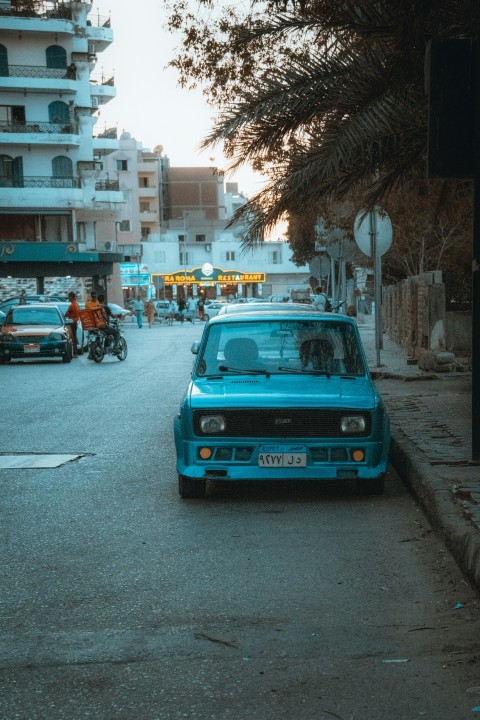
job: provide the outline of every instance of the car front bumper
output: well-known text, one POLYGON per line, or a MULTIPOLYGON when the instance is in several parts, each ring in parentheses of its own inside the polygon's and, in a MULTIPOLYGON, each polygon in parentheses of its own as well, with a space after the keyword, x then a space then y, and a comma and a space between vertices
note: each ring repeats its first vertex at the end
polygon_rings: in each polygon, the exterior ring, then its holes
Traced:
POLYGON ((226 438, 204 438, 186 439, 181 436, 179 420, 175 424, 175 439, 177 455, 177 473, 192 478, 219 479, 229 481, 252 480, 312 480, 317 481, 337 479, 359 479, 372 480, 384 475, 388 467, 389 436, 388 423, 386 423, 383 437, 374 441, 370 438, 320 439, 305 438, 285 439, 254 438, 250 439, 226 438), (287 448, 293 445, 301 446, 307 459, 304 467, 265 467, 259 465, 259 457, 264 445, 273 445, 278 448, 287 448), (357 461, 353 458, 358 456, 358 450, 364 455, 361 461, 357 461), (211 453, 208 458, 202 460, 202 455, 211 453))

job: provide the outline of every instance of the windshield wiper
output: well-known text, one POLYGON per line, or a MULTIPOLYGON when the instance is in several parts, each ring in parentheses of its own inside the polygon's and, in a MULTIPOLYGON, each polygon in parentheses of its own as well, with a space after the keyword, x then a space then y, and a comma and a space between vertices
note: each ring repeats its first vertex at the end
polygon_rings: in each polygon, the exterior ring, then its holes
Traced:
POLYGON ((322 371, 303 369, 297 369, 286 367, 278 367, 278 370, 281 371, 293 374, 303 374, 319 376, 325 376, 330 379, 331 373, 326 371, 322 371))
POLYGON ((265 375, 268 379, 270 376, 270 372, 264 369, 242 369, 221 365, 223 366, 219 366, 219 370, 223 372, 232 372, 242 374, 252 374, 265 375))

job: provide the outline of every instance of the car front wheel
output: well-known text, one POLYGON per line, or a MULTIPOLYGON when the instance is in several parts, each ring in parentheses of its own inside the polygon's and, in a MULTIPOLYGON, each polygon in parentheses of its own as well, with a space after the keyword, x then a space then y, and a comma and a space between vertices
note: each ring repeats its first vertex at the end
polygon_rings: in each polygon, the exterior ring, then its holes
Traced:
POLYGON ((180 497, 184 499, 195 498, 204 498, 206 491, 206 479, 194 479, 183 475, 179 475, 178 478, 180 497))

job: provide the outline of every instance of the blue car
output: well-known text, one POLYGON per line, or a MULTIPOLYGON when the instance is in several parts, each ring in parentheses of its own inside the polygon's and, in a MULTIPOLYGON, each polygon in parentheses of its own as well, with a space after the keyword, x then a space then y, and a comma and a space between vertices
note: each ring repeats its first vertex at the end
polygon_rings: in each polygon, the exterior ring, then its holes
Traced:
POLYGON ((371 379, 355 320, 349 317, 308 309, 291 311, 286 303, 282 308, 245 313, 217 315, 205 326, 201 341, 192 346, 195 357, 191 380, 185 393, 174 426, 180 497, 185 498, 204 497, 208 480, 234 481, 245 480, 355 480, 359 493, 380 495, 384 489, 384 477, 387 469, 390 438, 389 420, 382 400, 371 379))

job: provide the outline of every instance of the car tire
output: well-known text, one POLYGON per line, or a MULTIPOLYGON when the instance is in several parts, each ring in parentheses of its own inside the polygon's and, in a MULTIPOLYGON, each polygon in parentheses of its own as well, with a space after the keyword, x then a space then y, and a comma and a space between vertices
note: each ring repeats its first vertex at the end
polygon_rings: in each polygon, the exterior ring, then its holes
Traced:
POLYGON ((128 349, 126 341, 122 336, 119 340, 118 345, 119 345, 119 349, 116 354, 118 358, 120 361, 124 361, 126 358, 128 353, 128 349))
POLYGON ((201 498, 205 497, 206 491, 206 479, 195 479, 183 475, 179 475, 178 478, 179 491, 180 497, 184 499, 197 498, 201 498))
POLYGON ((360 479, 356 481, 356 485, 357 493, 361 495, 367 496, 372 495, 379 495, 383 494, 385 487, 385 476, 383 475, 378 478, 373 479, 361 480, 360 479))
POLYGON ((73 355, 73 346, 71 342, 70 341, 67 345, 66 351, 62 358, 62 362, 65 363, 70 363, 72 359, 73 355))

